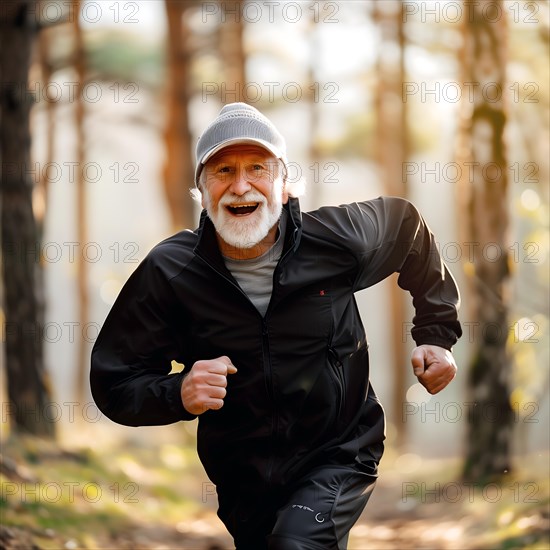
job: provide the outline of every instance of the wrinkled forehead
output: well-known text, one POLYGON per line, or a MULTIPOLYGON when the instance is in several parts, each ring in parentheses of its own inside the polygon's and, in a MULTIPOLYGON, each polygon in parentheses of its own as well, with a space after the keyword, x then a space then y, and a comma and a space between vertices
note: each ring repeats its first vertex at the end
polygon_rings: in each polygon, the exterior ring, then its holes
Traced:
POLYGON ((253 160, 270 161, 277 162, 277 158, 268 150, 260 146, 249 144, 236 144, 224 148, 207 161, 205 166, 223 161, 235 161, 240 159, 253 160))

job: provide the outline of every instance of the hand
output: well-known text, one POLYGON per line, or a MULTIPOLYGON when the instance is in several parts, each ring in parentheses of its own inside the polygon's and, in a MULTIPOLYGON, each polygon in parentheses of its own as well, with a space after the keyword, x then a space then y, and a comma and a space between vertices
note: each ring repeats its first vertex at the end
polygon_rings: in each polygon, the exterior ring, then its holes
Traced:
POLYGON ((210 409, 215 410, 221 409, 224 403, 223 400, 226 394, 227 380, 227 374, 233 374, 238 371, 227 356, 222 356, 218 358, 210 360, 203 360, 195 362, 190 372, 183 380, 181 387, 181 398, 185 409, 190 413, 195 415, 199 415, 210 409))
POLYGON ((433 345, 422 345, 413 349, 411 360, 413 370, 419 381, 427 390, 431 394, 436 394, 446 387, 456 375, 457 367, 452 353, 446 349, 433 345))

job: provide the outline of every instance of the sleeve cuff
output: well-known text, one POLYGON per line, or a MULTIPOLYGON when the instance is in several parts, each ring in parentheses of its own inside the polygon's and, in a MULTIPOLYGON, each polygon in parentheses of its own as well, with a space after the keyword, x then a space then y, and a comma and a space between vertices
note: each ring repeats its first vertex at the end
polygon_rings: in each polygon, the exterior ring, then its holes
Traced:
POLYGON ((424 345, 435 345, 451 351, 453 346, 455 345, 462 332, 458 321, 451 327, 441 324, 422 327, 414 327, 411 332, 413 338, 417 346, 424 345))
POLYGON ((182 372, 175 374, 169 376, 173 378, 170 390, 166 393, 169 409, 181 420, 187 420, 187 421, 195 419, 197 416, 188 412, 184 406, 181 397, 181 387, 183 380, 187 373, 182 372))

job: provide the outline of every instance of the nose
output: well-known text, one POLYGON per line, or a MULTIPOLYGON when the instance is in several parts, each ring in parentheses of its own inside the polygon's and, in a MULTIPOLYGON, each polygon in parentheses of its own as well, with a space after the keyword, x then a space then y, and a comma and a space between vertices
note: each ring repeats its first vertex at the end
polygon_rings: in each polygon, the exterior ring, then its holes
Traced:
POLYGON ((230 191, 236 195, 242 196, 243 195, 250 191, 252 187, 245 167, 239 167, 236 171, 234 179, 230 187, 230 191))

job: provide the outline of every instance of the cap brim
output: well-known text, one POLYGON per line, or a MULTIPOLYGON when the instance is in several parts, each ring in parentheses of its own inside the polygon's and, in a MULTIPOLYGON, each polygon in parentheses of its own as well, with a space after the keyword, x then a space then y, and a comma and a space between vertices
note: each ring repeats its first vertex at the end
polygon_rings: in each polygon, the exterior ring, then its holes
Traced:
POLYGON ((239 144, 250 144, 259 146, 267 150, 277 158, 282 158, 281 152, 270 143, 260 139, 250 138, 234 138, 223 141, 204 155, 200 162, 203 165, 218 152, 227 147, 239 144))

